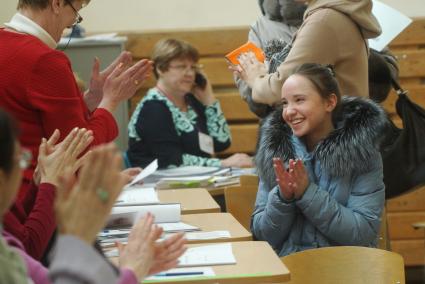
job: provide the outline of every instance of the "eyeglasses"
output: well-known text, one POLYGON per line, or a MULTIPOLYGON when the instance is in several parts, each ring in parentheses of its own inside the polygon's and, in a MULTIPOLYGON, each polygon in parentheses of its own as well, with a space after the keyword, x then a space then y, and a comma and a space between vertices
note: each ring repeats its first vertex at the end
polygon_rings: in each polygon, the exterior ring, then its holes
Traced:
POLYGON ((70 0, 65 0, 71 7, 76 14, 76 18, 74 24, 73 22, 73 26, 79 24, 83 21, 83 17, 81 16, 77 10, 72 4, 70 0))
POLYGON ((19 154, 19 159, 18 164, 19 162, 19 168, 23 170, 27 169, 31 164, 32 160, 32 153, 30 150, 26 149, 22 149, 20 155, 19 154))
POLYGON ((197 64, 189 65, 181 64, 177 64, 179 65, 173 65, 175 66, 170 65, 169 68, 177 70, 179 72, 185 73, 189 71, 196 72, 202 68, 202 65, 197 64))

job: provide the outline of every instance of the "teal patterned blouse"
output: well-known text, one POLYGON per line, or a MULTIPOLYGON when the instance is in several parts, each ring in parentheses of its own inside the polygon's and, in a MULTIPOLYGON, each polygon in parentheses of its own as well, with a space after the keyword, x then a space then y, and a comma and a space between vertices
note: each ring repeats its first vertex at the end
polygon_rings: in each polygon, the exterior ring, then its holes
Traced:
POLYGON ((186 95, 188 106, 187 112, 183 112, 156 88, 152 88, 148 92, 146 96, 140 101, 132 115, 128 126, 129 140, 129 149, 127 153, 131 165, 144 167, 157 157, 160 168, 195 165, 202 166, 221 166, 220 160, 216 158, 212 158, 209 154, 202 151, 199 146, 199 132, 209 135, 213 138, 215 152, 223 151, 230 146, 231 138, 230 131, 218 101, 210 106, 205 107, 191 94, 186 95))

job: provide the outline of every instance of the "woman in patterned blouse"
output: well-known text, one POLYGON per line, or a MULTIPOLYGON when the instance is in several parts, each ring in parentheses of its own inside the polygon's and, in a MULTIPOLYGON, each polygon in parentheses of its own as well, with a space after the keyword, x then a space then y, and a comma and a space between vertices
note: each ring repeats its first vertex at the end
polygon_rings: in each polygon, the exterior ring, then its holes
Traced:
POLYGON ((221 166, 225 167, 234 166, 238 167, 247 166, 252 166, 252 160, 247 154, 236 154, 224 160, 210 157, 215 152, 222 151, 229 147, 231 142, 230 131, 219 104, 214 95, 210 84, 207 79, 205 86, 195 84, 195 75, 200 71, 197 63, 199 56, 198 51, 191 45, 183 41, 172 39, 163 39, 156 44, 153 51, 152 59, 155 65, 154 72, 157 79, 157 83, 138 104, 131 118, 129 125, 129 149, 127 153, 131 165, 144 167, 154 160, 158 158, 159 168, 164 168, 176 166, 221 166))

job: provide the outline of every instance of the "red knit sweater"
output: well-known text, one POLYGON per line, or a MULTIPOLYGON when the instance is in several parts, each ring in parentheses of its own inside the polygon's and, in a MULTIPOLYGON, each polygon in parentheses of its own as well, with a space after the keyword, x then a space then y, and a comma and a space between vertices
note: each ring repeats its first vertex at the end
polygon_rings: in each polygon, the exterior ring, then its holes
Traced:
MULTIPOLYGON (((14 214, 21 224, 26 224, 25 216, 19 213, 20 208, 39 208, 43 206, 52 207, 53 195, 49 198, 37 195, 37 190, 30 187, 30 181, 37 161, 38 149, 42 137, 49 137, 56 128, 60 130, 62 140, 75 127, 91 129, 94 135, 93 145, 112 141, 118 134, 117 125, 111 113, 104 109, 96 109, 93 113, 89 113, 73 75, 70 62, 64 53, 50 48, 36 37, 0 29, 0 107, 12 114, 18 121, 20 129, 20 141, 22 146, 31 150, 33 154, 33 163, 29 170, 25 171, 23 185, 13 208, 19 208, 6 215, 14 214), (23 205, 29 200, 33 200, 32 204, 23 205)), ((46 216, 38 214, 34 216, 27 212, 34 224, 38 222, 39 226, 29 226, 13 228, 12 222, 5 228, 21 240, 31 255, 37 258, 42 254, 50 236, 41 226, 44 221, 38 218, 46 218, 46 216)), ((48 209, 42 212, 50 212, 48 209)))
POLYGON ((23 199, 19 202, 14 203, 9 212, 6 213, 3 220, 4 228, 22 242, 28 254, 37 259, 41 258, 56 227, 53 208, 55 193, 55 188, 52 184, 42 183, 38 188, 32 183, 23 199))
MULTIPOLYGON (((93 113, 89 113, 73 75, 70 62, 64 53, 50 48, 34 36, 12 32, 0 28, 0 107, 8 111, 18 120, 21 132, 20 139, 22 146, 31 149, 36 158, 41 138, 50 136, 55 129, 60 129, 62 139, 75 127, 85 128, 93 130, 94 136, 94 145, 112 141, 118 134, 118 129, 115 121, 111 113, 104 109, 96 109, 93 113)), ((28 178, 32 177, 32 171, 24 176, 28 178)), ((33 170, 35 165, 36 159, 34 159, 33 170)))

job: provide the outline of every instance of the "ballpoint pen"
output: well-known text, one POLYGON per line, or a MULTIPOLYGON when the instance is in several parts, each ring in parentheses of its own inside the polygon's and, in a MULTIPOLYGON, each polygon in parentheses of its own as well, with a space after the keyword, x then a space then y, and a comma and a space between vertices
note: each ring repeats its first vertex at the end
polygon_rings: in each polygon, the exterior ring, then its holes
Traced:
POLYGON ((202 271, 193 271, 189 272, 190 271, 186 272, 175 272, 161 273, 154 275, 157 276, 181 276, 198 275, 202 275, 205 273, 202 271))

